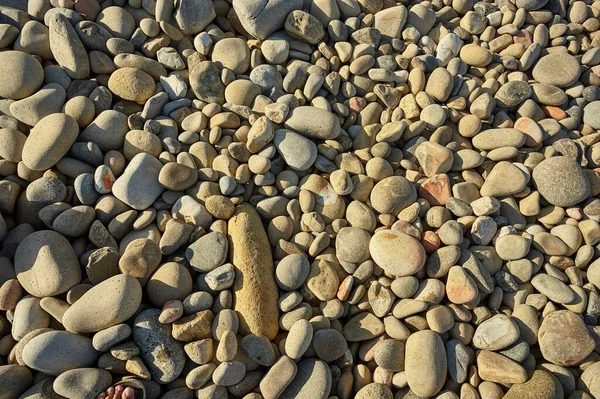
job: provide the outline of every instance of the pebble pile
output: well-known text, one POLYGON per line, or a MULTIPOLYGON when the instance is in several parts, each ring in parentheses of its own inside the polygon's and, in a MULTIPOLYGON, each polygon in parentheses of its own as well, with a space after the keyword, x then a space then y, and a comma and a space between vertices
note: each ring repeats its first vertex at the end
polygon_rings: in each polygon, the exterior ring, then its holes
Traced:
POLYGON ((120 398, 124 386, 136 385, 137 399, 420 399, 600 399, 600 0, 0 0, 0 399, 120 398))

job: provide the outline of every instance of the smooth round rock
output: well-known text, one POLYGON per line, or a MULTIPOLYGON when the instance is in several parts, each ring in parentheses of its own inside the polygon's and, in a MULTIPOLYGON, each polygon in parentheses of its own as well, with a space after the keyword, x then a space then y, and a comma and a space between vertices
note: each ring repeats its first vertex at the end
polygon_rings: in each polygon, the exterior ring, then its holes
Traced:
POLYGON ((536 63, 532 71, 533 78, 540 83, 553 85, 561 88, 570 86, 578 80, 581 72, 581 66, 575 57, 565 52, 554 52, 543 57, 536 63))
POLYGON ((81 269, 76 255, 68 240, 60 234, 53 231, 45 230, 30 234, 22 240, 16 250, 14 266, 17 278, 22 287, 29 293, 38 297, 54 296, 65 292, 81 281, 81 269))
POLYGON ((539 347, 545 359, 557 365, 564 366, 575 366, 585 359, 594 349, 595 345, 594 340, 588 331, 582 319, 576 314, 567 310, 560 310, 551 313, 544 318, 538 332, 539 347))
POLYGON ((282 289, 288 291, 292 291, 300 288, 307 278, 310 272, 310 264, 307 258, 299 254, 290 254, 282 259, 277 265, 276 268, 275 275, 278 286, 282 289))
POLYGON ((126 100, 142 103, 152 96, 155 90, 155 84, 153 78, 148 74, 142 70, 126 67, 124 68, 120 68, 111 74, 108 83, 109 89, 116 95, 126 100))
POLYGON ((142 299, 142 289, 138 280, 130 275, 119 274, 101 282, 89 290, 65 312, 62 322, 67 330, 77 333, 85 333, 96 332, 114 326, 127 320, 137 311, 142 299))
POLYGON ((220 64, 225 68, 228 68, 236 74, 244 74, 250 65, 250 51, 245 40, 238 38, 225 38, 220 40, 213 46, 212 57, 213 62, 220 64))
POLYGON ((55 113, 42 118, 34 127, 31 131, 23 148, 23 163, 30 169, 36 171, 42 171, 52 167, 65 156, 77 138, 79 133, 79 127, 76 121, 72 117, 62 113, 55 113))
POLYGON ((446 380, 447 366, 446 354, 443 342, 437 333, 429 330, 424 330, 412 334, 406 342, 405 355, 405 374, 408 385, 415 394, 421 397, 431 397, 441 390, 446 380))
POLYGON ((590 189, 590 184, 588 178, 579 164, 575 162, 572 158, 564 156, 556 156, 544 160, 537 165, 534 169, 532 175, 533 180, 539 192, 550 204, 563 207, 572 206, 584 200, 589 195, 590 189))
POLYGON ((473 337, 473 344, 476 348, 495 351, 503 349, 511 345, 519 339, 519 329, 514 321, 509 317, 503 314, 499 314, 485 321, 478 326, 473 337))
POLYGON ((8 99, 17 100, 27 97, 35 93, 41 85, 44 79, 44 72, 42 66, 33 56, 21 51, 5 51, 0 53, 0 76, 11 77, 3 79, 0 83, 0 96, 8 99))
POLYGON ((371 205, 377 212, 391 214, 395 215, 416 201, 417 195, 415 188, 406 178, 399 176, 392 176, 379 181, 373 188, 370 195, 371 205))
POLYGON ((52 375, 58 375, 66 371, 79 368, 91 367, 96 361, 100 354, 93 348, 91 339, 83 336, 64 331, 52 331, 41 334, 30 340, 25 346, 22 353, 23 360, 28 367, 52 375))
POLYGON ((424 266, 426 259, 426 254, 424 249, 420 242, 413 237, 407 234, 392 230, 383 230, 376 233, 371 239, 369 245, 369 249, 371 256, 376 263, 389 274, 398 277, 409 276, 415 274, 424 266))
POLYGON ((102 369, 92 368, 79 368, 64 372, 54 380, 53 389, 58 394, 70 398, 94 399, 102 392, 106 390, 112 383, 112 375, 107 371, 102 369))
POLYGON ((325 362, 312 358, 302 360, 297 364, 298 368, 295 377, 279 397, 284 398, 307 399, 325 399, 328 397, 332 383, 332 377, 330 369, 325 362))

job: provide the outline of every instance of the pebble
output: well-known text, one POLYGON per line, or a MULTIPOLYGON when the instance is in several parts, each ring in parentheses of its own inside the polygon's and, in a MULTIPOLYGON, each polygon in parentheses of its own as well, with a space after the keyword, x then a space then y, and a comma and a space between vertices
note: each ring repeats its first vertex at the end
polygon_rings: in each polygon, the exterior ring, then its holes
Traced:
POLYGON ((219 232, 212 232, 203 236, 189 246, 185 251, 185 255, 193 269, 203 272, 210 272, 225 262, 228 251, 228 244, 227 237, 223 234, 219 232))
POLYGON ((183 344, 175 340, 171 335, 172 329, 170 325, 163 325, 158 321, 161 311, 158 309, 149 309, 141 312, 135 318, 133 326, 133 339, 140 351, 140 357, 144 362, 153 379, 159 383, 166 384, 177 378, 183 370, 185 362, 185 353, 183 349, 183 344))
POLYGON ((473 344, 476 348, 484 350, 497 351, 505 348, 511 345, 517 341, 520 335, 519 329, 514 321, 509 317, 503 314, 499 314, 485 321, 478 326, 473 336, 473 344))
POLYGON ((31 131, 23 147, 23 163, 31 170, 43 171, 55 165, 68 152, 70 147, 76 140, 79 132, 79 128, 76 121, 71 117, 65 114, 59 113, 55 113, 47 116, 41 119, 31 131))
POLYGON ((298 369, 295 362, 286 355, 280 357, 278 361, 270 368, 261 381, 259 386, 262 393, 265 398, 276 398, 280 396, 294 378, 296 375, 298 369))
POLYGON ((139 153, 133 157, 123 173, 115 182, 112 188, 112 192, 115 197, 124 203, 137 210, 143 210, 147 208, 161 195, 164 190, 158 179, 162 165, 161 161, 146 153, 139 153))
POLYGON ((81 368, 90 367, 95 364, 100 354, 94 349, 90 338, 64 331, 50 331, 37 336, 26 343, 23 349, 22 356, 24 362, 28 367, 41 372, 52 375, 57 376, 69 370, 81 368))
POLYGON ((277 264, 275 274, 277 285, 282 289, 288 291, 292 291, 301 287, 309 276, 310 270, 310 264, 307 258, 299 254, 290 254, 285 257, 277 264))
POLYGON ((371 239, 369 245, 370 254, 377 265, 387 272, 398 277, 409 276, 418 272, 425 264, 426 256, 424 248, 419 241, 407 234, 392 230, 384 230, 375 234, 371 239))
POLYGON ((281 398, 316 399, 323 399, 327 398, 332 385, 332 374, 326 363, 320 360, 310 358, 301 360, 297 365, 297 371, 295 376, 284 391, 280 395, 281 398))
POLYGON ((0 72, 3 76, 10 76, 13 78, 4 80, 0 85, 0 96, 12 100, 19 100, 32 95, 39 89, 44 79, 44 72, 40 63, 33 56, 21 51, 4 51, 0 58, 2 66, 0 72))
POLYGON ((105 370, 93 368, 80 368, 67 371, 54 380, 53 388, 56 393, 65 397, 77 397, 87 399, 92 399, 104 391, 111 385, 112 379, 111 374, 105 370))
POLYGON ((446 379, 447 371, 447 366, 446 355, 444 345, 440 337, 434 332, 425 330, 413 333, 406 342, 405 355, 405 374, 408 386, 417 395, 421 397, 428 397, 437 394, 442 388, 446 379))
POLYGON ((590 186, 587 177, 580 166, 571 158, 563 156, 549 158, 542 161, 534 168, 532 175, 533 180, 539 192, 550 204, 563 207, 572 206, 584 200, 589 194, 590 186))
POLYGON ((25 291, 39 297, 54 296, 65 292, 81 281, 81 272, 76 255, 68 240, 60 234, 53 231, 43 230, 28 235, 21 241, 16 250, 14 264, 16 276, 25 291))
POLYGON ((136 278, 126 275, 117 275, 102 282, 88 291, 74 304, 64 314, 62 322, 67 330, 77 333, 87 333, 100 331, 126 321, 137 311, 142 299, 142 287, 136 278), (92 307, 98 310, 97 315, 89 311, 92 307))
POLYGON ((314 143, 303 136, 292 131, 284 129, 280 129, 275 132, 273 139, 273 143, 286 164, 296 171, 304 171, 308 169, 314 164, 318 154, 317 151, 317 147, 314 143))
POLYGON ((540 349, 544 358, 552 363, 561 366, 573 366, 578 364, 584 360, 594 349, 594 341, 587 329, 582 319, 576 314, 567 310, 560 310, 551 313, 544 318, 540 326, 538 337, 540 349))
POLYGON ((228 223, 228 238, 233 251, 232 262, 235 266, 236 279, 233 286, 234 294, 234 309, 239 313, 241 331, 246 334, 251 333, 263 335, 270 339, 276 335, 278 328, 277 287, 274 276, 274 268, 268 239, 257 212, 251 207, 247 205, 240 205, 228 223))

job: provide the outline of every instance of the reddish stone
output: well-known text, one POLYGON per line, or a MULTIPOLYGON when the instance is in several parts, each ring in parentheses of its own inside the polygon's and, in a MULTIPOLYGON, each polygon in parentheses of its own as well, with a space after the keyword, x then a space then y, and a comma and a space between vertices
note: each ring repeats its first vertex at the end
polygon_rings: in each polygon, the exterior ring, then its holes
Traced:
POLYGON ((533 42, 533 38, 531 33, 524 29, 519 31, 518 31, 516 35, 513 36, 514 43, 521 43, 525 45, 525 47, 529 47, 533 42))
POLYGON ((439 248, 441 243, 439 236, 435 232, 431 231, 426 231, 423 235, 421 242, 427 254, 430 254, 434 252, 439 248))
POLYGON ((554 106, 544 105, 539 105, 547 116, 558 121, 564 119, 568 117, 568 114, 563 110, 559 108, 554 106))
POLYGON ((426 199, 431 206, 444 206, 451 195, 449 177, 445 174, 441 174, 432 177, 423 182, 419 190, 419 197, 426 199))

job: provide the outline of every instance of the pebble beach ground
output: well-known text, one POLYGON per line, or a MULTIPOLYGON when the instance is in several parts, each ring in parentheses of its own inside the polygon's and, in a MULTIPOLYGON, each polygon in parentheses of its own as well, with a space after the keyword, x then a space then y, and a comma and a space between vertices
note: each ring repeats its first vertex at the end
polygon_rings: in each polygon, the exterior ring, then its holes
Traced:
POLYGON ((0 0, 0 399, 352 399, 600 399, 600 1, 580 0, 73 0, 0 0))

